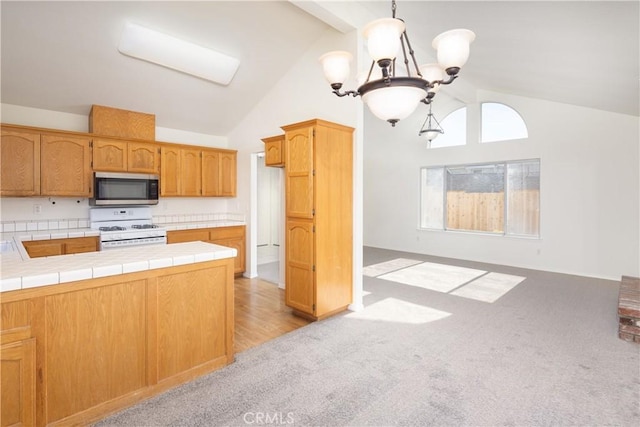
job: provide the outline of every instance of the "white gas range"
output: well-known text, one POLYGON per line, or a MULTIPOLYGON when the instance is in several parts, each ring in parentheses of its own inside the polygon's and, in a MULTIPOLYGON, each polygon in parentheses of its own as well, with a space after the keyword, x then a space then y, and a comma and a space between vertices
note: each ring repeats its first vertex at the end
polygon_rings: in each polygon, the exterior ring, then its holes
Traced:
POLYGON ((156 244, 166 244, 167 240, 167 230, 152 223, 151 207, 147 206, 135 206, 133 207, 121 207, 91 208, 89 212, 90 222, 90 228, 100 230, 100 250, 106 250, 126 247, 156 244))

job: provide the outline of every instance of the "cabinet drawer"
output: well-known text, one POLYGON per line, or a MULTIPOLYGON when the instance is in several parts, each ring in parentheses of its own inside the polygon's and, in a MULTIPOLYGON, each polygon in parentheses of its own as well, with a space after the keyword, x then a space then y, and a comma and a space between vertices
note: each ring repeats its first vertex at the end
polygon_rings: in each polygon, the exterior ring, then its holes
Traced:
POLYGON ((167 243, 177 243, 197 241, 201 241, 205 242, 209 240, 209 234, 207 229, 197 229, 193 230, 187 230, 167 231, 167 243))
POLYGON ((233 226, 229 227, 223 227, 210 229, 209 240, 217 240, 231 238, 244 237, 245 226, 233 226))
POLYGON ((30 258, 53 256, 58 255, 63 255, 63 244, 58 240, 46 240, 42 241, 24 241, 23 244, 30 258))
POLYGON ((29 256, 32 258, 70 254, 98 251, 99 242, 98 237, 84 237, 82 238, 56 239, 48 240, 22 241, 23 244, 29 256))
POLYGON ((99 242, 97 237, 88 237, 84 238, 78 238, 70 239, 65 242, 64 253, 67 254, 71 254, 89 252, 93 252, 98 251, 99 242))

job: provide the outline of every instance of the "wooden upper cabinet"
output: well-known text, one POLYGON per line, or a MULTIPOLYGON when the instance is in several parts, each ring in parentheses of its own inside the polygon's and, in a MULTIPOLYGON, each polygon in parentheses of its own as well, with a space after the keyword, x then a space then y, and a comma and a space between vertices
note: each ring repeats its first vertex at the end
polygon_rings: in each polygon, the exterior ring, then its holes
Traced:
POLYGON ((202 196, 215 197, 234 197, 236 193, 236 151, 213 149, 199 149, 189 146, 179 146, 173 147, 168 144, 161 147, 161 196, 168 197, 175 196, 198 197, 202 196))
POLYGON ((160 158, 159 151, 159 145, 154 143, 134 142, 128 142, 128 171, 153 174, 159 174, 159 162, 160 158))
POLYGON ((183 196, 201 196, 202 176, 201 150, 195 149, 182 149, 181 152, 181 190, 180 194, 183 196))
POLYGON ((236 176, 237 172, 237 152, 220 152, 220 195, 226 197, 236 197, 236 192, 237 180, 236 176))
POLYGON ((93 138, 93 169, 97 171, 106 171, 123 172, 127 171, 127 167, 128 163, 127 159, 128 149, 126 141, 122 141, 103 139, 93 138))
POLYGON ((171 196, 180 196, 180 177, 181 171, 180 148, 176 146, 165 145, 161 147, 161 174, 160 181, 161 187, 160 196, 166 197, 171 196))
POLYGON ((221 175, 220 160, 220 152, 215 150, 203 150, 202 155, 202 196, 220 196, 220 179, 221 175))
POLYGON ((262 139, 265 145, 265 166, 276 167, 284 167, 285 163, 285 136, 283 135, 267 138, 262 139))
POLYGON ((93 138, 93 170, 100 171, 127 172, 133 172, 155 174, 159 173, 159 145, 152 143, 123 141, 99 138, 93 138))
POLYGON ((313 154, 313 126, 296 129, 286 132, 286 216, 300 218, 313 218, 314 207, 313 180, 314 157, 313 154))
POLYGON ((93 194, 92 178, 90 138, 86 137, 50 134, 41 134, 41 159, 45 159, 41 163, 41 195, 60 196, 89 197, 93 194))
POLYGON ((0 170, 1 174, 0 181, 0 195, 5 196, 36 196, 40 194, 40 135, 38 132, 20 131, 9 130, 3 127, 1 132, 0 143, 0 170))
POLYGON ((160 175, 160 197, 186 196, 191 197, 235 197, 237 190, 237 151, 149 141, 135 141, 118 138, 13 125, 3 125, 1 129, 0 146, 0 196, 46 196, 91 197, 93 193, 93 171, 146 173, 160 175))

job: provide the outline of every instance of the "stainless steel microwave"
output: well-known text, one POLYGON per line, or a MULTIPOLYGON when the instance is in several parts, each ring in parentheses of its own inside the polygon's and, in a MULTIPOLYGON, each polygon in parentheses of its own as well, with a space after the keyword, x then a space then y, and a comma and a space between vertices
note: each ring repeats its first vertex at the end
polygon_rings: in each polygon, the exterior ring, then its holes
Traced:
POLYGON ((135 173, 95 172, 94 177, 94 195, 90 200, 90 205, 94 206, 115 205, 154 205, 158 204, 159 194, 159 179, 158 175, 135 173))

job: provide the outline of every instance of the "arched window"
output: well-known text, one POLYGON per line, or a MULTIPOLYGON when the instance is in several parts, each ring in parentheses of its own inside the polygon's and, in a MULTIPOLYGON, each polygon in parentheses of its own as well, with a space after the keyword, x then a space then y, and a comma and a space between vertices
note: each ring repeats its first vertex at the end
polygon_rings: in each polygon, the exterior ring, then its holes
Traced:
POLYGON ((444 133, 431 141, 431 145, 430 148, 437 148, 464 145, 466 144, 466 135, 467 107, 462 107, 448 114, 440 123, 444 133))
POLYGON ((499 103, 482 103, 481 108, 481 143, 509 140, 523 139, 528 137, 527 127, 519 113, 509 106, 499 103))

